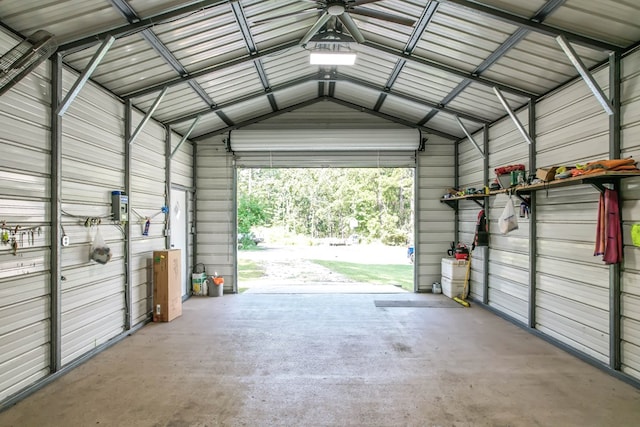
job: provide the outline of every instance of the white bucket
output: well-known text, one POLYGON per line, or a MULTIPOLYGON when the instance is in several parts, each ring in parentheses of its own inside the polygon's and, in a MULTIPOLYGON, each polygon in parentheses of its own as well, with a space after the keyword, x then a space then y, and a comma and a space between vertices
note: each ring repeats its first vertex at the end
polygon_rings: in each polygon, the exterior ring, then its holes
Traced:
POLYGON ((437 282, 434 282, 432 285, 432 293, 435 294, 441 294, 442 292, 441 284, 437 282))

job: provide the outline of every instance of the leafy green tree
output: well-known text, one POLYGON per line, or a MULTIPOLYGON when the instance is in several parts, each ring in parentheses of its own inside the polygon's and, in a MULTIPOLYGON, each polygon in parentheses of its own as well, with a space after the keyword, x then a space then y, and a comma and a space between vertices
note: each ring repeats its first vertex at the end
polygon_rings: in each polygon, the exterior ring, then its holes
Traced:
POLYGON ((271 216, 268 204, 260 198, 252 195, 243 194, 239 197, 237 217, 238 221, 238 232, 241 237, 241 245, 245 247, 250 246, 255 246, 255 243, 250 236, 252 227, 265 225, 269 224, 271 216))

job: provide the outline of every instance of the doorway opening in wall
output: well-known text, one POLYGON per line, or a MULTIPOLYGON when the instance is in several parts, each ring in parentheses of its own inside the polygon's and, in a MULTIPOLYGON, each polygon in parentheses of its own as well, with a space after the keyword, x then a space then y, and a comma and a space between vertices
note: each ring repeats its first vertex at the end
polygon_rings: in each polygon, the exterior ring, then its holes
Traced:
POLYGON ((402 293, 415 291, 414 270, 414 185, 415 168, 237 168, 238 293, 402 293))

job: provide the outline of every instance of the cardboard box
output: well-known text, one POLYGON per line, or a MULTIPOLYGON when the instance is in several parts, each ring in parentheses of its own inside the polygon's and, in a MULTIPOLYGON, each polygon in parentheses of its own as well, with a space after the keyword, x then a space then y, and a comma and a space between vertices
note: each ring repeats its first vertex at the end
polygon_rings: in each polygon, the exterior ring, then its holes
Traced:
POLYGON ((182 297, 181 293, 182 283, 182 277, 181 266, 182 262, 180 249, 153 251, 153 276, 154 280, 153 293, 153 322, 169 322, 182 314, 182 297))
POLYGON ((548 168, 538 168, 536 171, 536 177, 541 180, 546 182, 554 180, 557 167, 552 167, 548 168))

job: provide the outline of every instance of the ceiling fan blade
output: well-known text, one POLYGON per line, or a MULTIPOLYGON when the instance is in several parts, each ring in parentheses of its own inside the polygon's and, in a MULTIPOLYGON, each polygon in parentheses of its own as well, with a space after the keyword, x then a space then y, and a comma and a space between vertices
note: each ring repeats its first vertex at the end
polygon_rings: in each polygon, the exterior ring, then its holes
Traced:
POLYGON ((366 8, 358 7, 350 10, 351 14, 364 16, 381 20, 395 23, 408 26, 412 26, 415 24, 415 20, 407 18, 401 16, 378 11, 366 8))
POLYGON ((365 39, 363 35, 351 17, 348 12, 344 12, 344 13, 338 16, 338 17, 347 29, 351 36, 355 39, 357 43, 364 43, 365 39))
POLYGON ((309 10, 298 11, 277 15, 272 16, 254 20, 249 21, 254 24, 259 24, 269 22, 280 19, 290 17, 294 17, 298 20, 304 20, 306 15, 317 14, 319 10, 315 9, 307 9, 309 10))
POLYGON ((316 22, 303 37, 300 42, 301 46, 305 46, 309 41, 321 28, 331 17, 329 13, 325 11, 316 22))
POLYGON ((360 6, 360 5, 372 3, 380 1, 381 0, 357 0, 352 3, 351 2, 351 6, 360 6))

